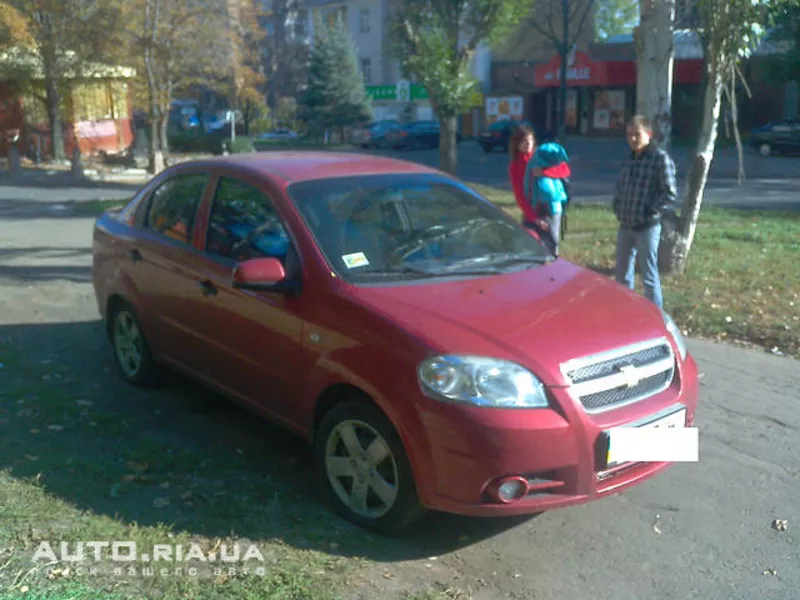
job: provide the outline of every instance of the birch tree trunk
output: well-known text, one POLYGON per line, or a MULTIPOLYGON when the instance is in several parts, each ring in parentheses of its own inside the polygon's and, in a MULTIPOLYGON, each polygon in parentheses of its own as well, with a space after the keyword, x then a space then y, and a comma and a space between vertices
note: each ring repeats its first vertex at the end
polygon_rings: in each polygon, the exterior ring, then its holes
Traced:
POLYGON ((687 180, 687 188, 680 216, 676 223, 676 227, 666 241, 662 235, 662 253, 660 260, 667 275, 672 272, 683 273, 688 255, 692 245, 710 168, 713 158, 718 131, 718 126, 723 88, 723 69, 718 58, 711 53, 707 53, 706 66, 706 87, 704 91, 701 128, 687 180))
POLYGON ((649 118, 653 126, 655 136, 662 148, 668 149, 671 139, 671 118, 674 47, 674 32, 675 0, 640 0, 640 24, 634 29, 634 37, 637 61, 636 112, 649 118))

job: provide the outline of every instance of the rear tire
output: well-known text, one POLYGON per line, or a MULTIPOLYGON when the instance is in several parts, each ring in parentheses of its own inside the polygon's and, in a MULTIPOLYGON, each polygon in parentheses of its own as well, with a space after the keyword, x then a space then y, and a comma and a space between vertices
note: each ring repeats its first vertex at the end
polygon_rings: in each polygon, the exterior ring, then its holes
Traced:
POLYGON ((109 335, 114 354, 115 363, 123 379, 127 382, 135 386, 144 388, 158 386, 163 380, 163 372, 160 366, 154 360, 139 320, 131 306, 124 302, 118 302, 109 314, 109 335))
POLYGON ((318 483, 325 499, 334 511, 347 520, 369 530, 388 535, 398 533, 422 517, 427 511, 419 502, 412 470, 401 441, 389 419, 376 407, 366 402, 350 400, 333 407, 324 417, 316 434, 314 451, 318 483))

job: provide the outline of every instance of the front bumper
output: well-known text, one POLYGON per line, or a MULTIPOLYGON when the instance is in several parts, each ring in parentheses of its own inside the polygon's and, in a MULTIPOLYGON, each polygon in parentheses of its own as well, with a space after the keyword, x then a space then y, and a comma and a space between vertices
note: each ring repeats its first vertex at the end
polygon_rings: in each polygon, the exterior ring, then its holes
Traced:
POLYGON ((514 410, 467 408, 439 403, 423 415, 426 431, 437 433, 429 436, 430 451, 428 489, 419 489, 422 502, 431 509, 471 516, 507 516, 531 514, 597 500, 637 485, 665 470, 671 463, 625 463, 607 469, 603 442, 606 429, 641 420, 674 407, 686 407, 686 426, 693 425, 698 396, 697 366, 690 356, 683 364, 671 386, 662 392, 637 403, 591 416, 562 388, 550 389, 554 408, 545 410, 514 410), (530 491, 522 499, 509 503, 501 503, 489 492, 501 479, 518 475, 528 481, 530 491))

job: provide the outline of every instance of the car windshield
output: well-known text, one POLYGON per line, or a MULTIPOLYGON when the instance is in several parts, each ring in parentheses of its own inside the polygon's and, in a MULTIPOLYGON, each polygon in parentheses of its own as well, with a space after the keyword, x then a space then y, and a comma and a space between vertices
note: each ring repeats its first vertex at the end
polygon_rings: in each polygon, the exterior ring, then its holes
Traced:
POLYGON ((316 180, 291 184, 288 190, 330 265, 344 279, 353 283, 367 283, 416 280, 444 277, 484 276, 539 266, 553 259, 548 250, 505 213, 467 187, 447 178, 433 174, 389 174, 316 180))

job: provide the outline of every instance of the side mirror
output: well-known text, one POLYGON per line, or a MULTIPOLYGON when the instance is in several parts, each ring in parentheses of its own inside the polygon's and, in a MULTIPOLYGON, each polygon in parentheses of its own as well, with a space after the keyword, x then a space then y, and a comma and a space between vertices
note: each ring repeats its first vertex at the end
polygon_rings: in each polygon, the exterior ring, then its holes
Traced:
POLYGON ((233 287, 239 289, 257 291, 262 290, 275 290, 276 286, 286 281, 286 274, 283 265, 280 260, 273 258, 259 258, 245 261, 239 264, 233 271, 233 287))

